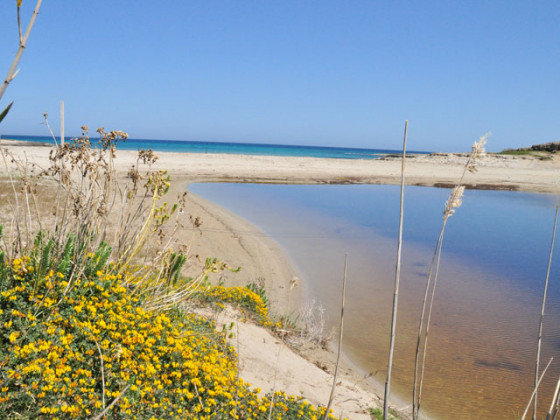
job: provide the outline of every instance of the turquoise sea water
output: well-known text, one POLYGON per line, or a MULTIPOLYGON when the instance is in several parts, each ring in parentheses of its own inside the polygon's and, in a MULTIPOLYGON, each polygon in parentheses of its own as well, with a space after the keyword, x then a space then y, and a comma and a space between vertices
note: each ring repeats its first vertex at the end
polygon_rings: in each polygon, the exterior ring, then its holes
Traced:
MULTIPOLYGON (((374 159, 389 154, 397 154, 401 151, 378 149, 348 148, 334 147, 306 146, 260 144, 184 141, 139 139, 127 139, 124 143, 120 143, 118 148, 125 150, 138 150, 151 148, 156 151, 199 153, 215 153, 234 154, 280 156, 294 156, 343 159, 374 159)), ((51 137, 39 136, 3 135, 4 138, 9 139, 39 142, 54 143, 51 137)), ((414 153, 426 153, 424 152, 410 152, 414 153)), ((96 141, 92 136, 92 142, 96 141)))
MULTIPOLYGON (((516 413, 522 412, 531 392, 540 308, 548 258, 556 197, 552 195, 466 190, 463 204, 449 220, 446 232, 439 284, 436 294, 424 395, 424 407, 441 419, 515 418, 516 413)), ((232 184, 195 184, 188 189, 229 209, 250 221, 283 246, 309 287, 309 297, 323 302, 332 321, 337 319, 344 253, 349 255, 349 277, 344 346, 346 352, 381 382, 385 380, 398 220, 399 187, 371 185, 314 186, 232 184)), ((442 212, 450 190, 408 186, 405 195, 403 266, 394 371, 396 382, 394 389, 405 397, 409 394, 417 323, 428 267, 441 225, 442 212)), ((545 320, 542 365, 560 352, 560 247, 554 253, 545 320)), ((550 393, 560 372, 560 360, 553 362, 544 384, 541 401, 549 403, 550 393)))

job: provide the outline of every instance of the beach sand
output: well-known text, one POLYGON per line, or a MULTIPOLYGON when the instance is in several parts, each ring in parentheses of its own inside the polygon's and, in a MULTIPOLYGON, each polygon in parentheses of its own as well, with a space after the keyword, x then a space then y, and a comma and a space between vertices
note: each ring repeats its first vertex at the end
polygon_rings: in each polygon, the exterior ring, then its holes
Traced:
MULTIPOLYGON (((399 157, 389 156, 383 159, 367 160, 351 160, 279 156, 259 156, 220 154, 208 154, 156 152, 160 158, 154 169, 166 169, 176 180, 178 176, 188 182, 246 182, 312 184, 355 183, 378 184, 400 184, 401 161, 399 157)), ((560 168, 560 155, 554 154, 548 156, 549 160, 542 160, 534 156, 515 156, 488 154, 477 161, 477 174, 468 174, 464 180, 467 188, 510 190, 547 193, 560 193, 560 179, 557 175, 560 168)), ((452 187, 460 177, 467 158, 467 154, 435 153, 429 155, 411 154, 406 158, 405 181, 407 185, 452 187)), ((48 152, 50 148, 43 146, 18 146, 18 141, 0 140, 0 147, 8 147, 18 156, 23 157, 44 167, 48 164, 48 152)), ((137 152, 133 151, 119 150, 118 167, 127 168, 136 163, 137 152)))
MULTIPOLYGON (((296 288, 289 287, 298 276, 281 248, 250 224, 224 209, 189 192, 184 218, 200 218, 202 225, 197 230, 186 222, 184 230, 180 232, 181 239, 189 244, 189 263, 186 274, 197 272, 206 257, 215 257, 234 267, 243 267, 239 273, 223 271, 212 281, 221 281, 228 286, 263 282, 271 302, 271 310, 280 314, 294 313, 298 308, 305 293, 305 282, 300 281, 296 288), (253 232, 242 236, 240 232, 253 232)), ((167 170, 173 180, 169 200, 186 190, 189 183, 198 182, 336 183, 396 184, 400 182, 400 159, 389 157, 383 160, 343 160, 310 158, 170 153, 156 153, 160 157, 153 169, 167 170)), ((241 376, 264 392, 271 390, 284 390, 295 395, 302 395, 313 403, 325 405, 328 401, 334 368, 335 352, 313 345, 302 346, 297 354, 277 338, 255 325, 242 322, 231 311, 213 315, 218 322, 227 323, 237 319, 236 335, 231 342, 239 351, 241 376)), ((467 175, 465 182, 474 188, 503 189, 550 193, 560 193, 560 180, 557 175, 560 168, 560 159, 555 156, 550 160, 489 155, 481 159, 478 173, 467 175)), ((345 359, 337 388, 334 409, 336 415, 343 415, 353 419, 372 418, 364 411, 369 407, 378 406, 383 392, 383 386, 366 378, 362 372, 345 359)), ((407 159, 406 182, 411 185, 452 186, 460 176, 466 159, 465 155, 441 154, 437 155, 417 155, 407 159)), ((0 147, 7 147, 13 155, 44 168, 48 166, 48 155, 51 148, 42 146, 30 147, 0 141, 0 147)), ((115 166, 124 174, 136 161, 137 152, 119 150, 115 166)), ((392 402, 403 414, 410 410, 405 403, 395 398, 392 402)))

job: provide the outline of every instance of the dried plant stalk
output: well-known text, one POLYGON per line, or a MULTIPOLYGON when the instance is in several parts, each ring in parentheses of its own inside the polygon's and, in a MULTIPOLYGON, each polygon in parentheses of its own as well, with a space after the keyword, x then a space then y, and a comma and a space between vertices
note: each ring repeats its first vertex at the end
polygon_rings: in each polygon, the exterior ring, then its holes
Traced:
POLYGON ((553 252, 556 234, 559 206, 556 206, 550 249, 548 262, 544 288, 543 292, 542 303, 539 326, 537 345, 535 368, 535 380, 534 384, 535 392, 534 398, 533 419, 536 419, 537 415, 538 395, 537 389, 539 376, 539 370, 541 347, 542 342, 543 324, 545 311, 547 292, 552 261, 553 252))
POLYGON ((25 35, 21 38, 21 26, 19 16, 19 4, 17 9, 18 11, 18 17, 19 41, 19 47, 15 57, 4 81, 0 87, 0 100, 10 82, 14 79, 17 74, 17 66, 25 49, 30 33, 40 9, 42 0, 37 0, 37 2, 29 23, 26 29, 25 35))
POLYGON ((551 358, 542 373, 538 381, 537 380, 537 385, 533 391, 531 395, 530 399, 523 414, 521 418, 521 420, 525 420, 525 418, 529 410, 532 403, 534 397, 541 382, 544 377, 545 374, 553 360, 553 358, 551 358))
POLYGON ((342 286, 341 309, 340 324, 339 329, 338 346, 337 355, 334 374, 333 377, 333 383, 330 394, 328 403, 324 415, 323 420, 327 419, 330 408, 334 399, 334 395, 335 391, 341 352, 343 335, 344 319, 345 295, 346 291, 347 271, 347 264, 348 256, 346 253, 344 264, 344 270, 342 286))
POLYGON ((401 265, 402 243, 403 220, 404 212, 404 199, 405 169, 406 151, 407 139, 408 119, 405 123, 404 138, 403 143, 401 165, 401 185, 400 202, 399 225, 397 252, 393 301, 390 339, 389 356, 387 374, 387 379, 385 384, 383 414, 383 419, 386 420, 388 413, 388 402, 390 394, 390 389, 392 370, 393 358, 395 339, 397 315, 399 289, 401 265))

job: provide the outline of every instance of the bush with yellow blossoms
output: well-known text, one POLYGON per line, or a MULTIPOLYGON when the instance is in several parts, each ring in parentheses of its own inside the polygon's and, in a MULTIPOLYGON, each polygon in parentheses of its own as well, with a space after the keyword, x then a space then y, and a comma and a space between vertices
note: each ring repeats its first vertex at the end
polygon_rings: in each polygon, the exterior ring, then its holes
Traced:
MULTIPOLYGON (((121 268, 118 273, 110 264, 100 264, 100 257, 107 253, 107 245, 101 244, 105 248, 81 257, 78 268, 72 261, 52 267, 41 263, 39 252, 10 260, 0 253, 0 418, 94 418, 104 412, 108 418, 168 419, 199 418, 229 419, 233 418, 278 419, 323 418, 324 409, 314 407, 302 399, 285 395, 281 392, 261 397, 238 377, 235 353, 210 321, 175 308, 165 311, 148 310, 144 304, 142 294, 124 285, 135 283, 134 274, 121 268)), ((236 300, 252 311, 265 322, 268 311, 258 295, 246 288, 228 288, 218 287, 209 292, 213 299, 236 300)))

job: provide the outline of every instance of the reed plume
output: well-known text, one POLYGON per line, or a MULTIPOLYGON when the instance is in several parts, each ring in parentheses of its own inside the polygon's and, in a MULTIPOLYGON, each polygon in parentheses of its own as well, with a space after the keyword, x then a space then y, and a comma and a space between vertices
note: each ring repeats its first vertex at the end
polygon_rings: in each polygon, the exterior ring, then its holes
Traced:
POLYGON ((485 153, 485 147, 489 133, 486 134, 473 144, 471 152, 464 166, 462 174, 456 185, 452 190, 443 210, 442 225, 438 239, 437 239, 428 274, 422 306, 417 337, 417 342, 415 355, 412 414, 414 420, 419 418, 426 358, 429 332, 431 320, 433 305, 439 272, 445 228, 449 219, 462 204, 465 187, 463 181, 467 173, 475 173, 477 170, 477 162, 485 153), (422 347, 422 360, 420 365, 420 350, 422 347))

